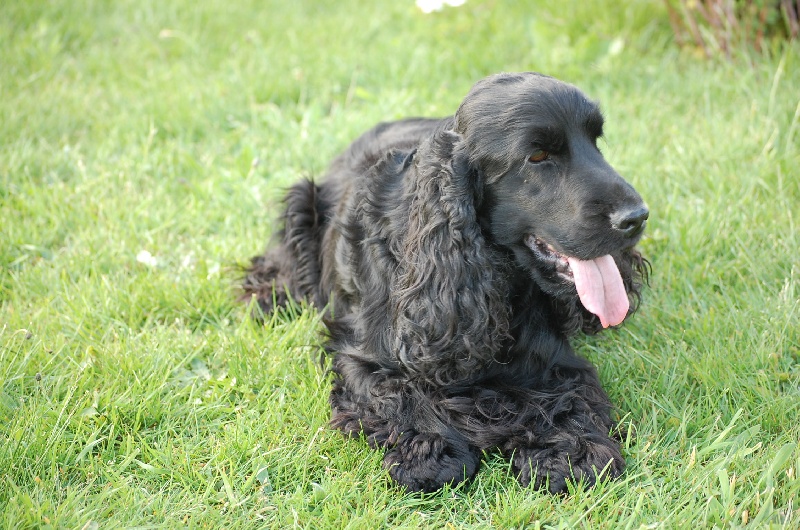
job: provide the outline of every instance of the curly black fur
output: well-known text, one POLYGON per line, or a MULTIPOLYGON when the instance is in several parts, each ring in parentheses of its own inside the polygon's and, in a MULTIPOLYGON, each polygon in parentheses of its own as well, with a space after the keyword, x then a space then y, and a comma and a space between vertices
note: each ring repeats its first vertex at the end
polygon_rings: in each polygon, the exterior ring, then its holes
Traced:
POLYGON ((569 479, 593 483, 599 476, 616 477, 625 468, 619 445, 612 437, 611 405, 591 364, 574 353, 567 338, 574 333, 600 331, 600 319, 582 307, 564 257, 588 260, 610 254, 616 263, 634 311, 649 267, 635 248, 648 213, 638 193, 606 163, 596 146, 604 122, 598 108, 575 87, 537 73, 493 75, 475 85, 452 118, 417 119, 381 124, 364 134, 334 161, 322 184, 303 181, 288 191, 279 244, 253 260, 243 285, 246 299, 253 295, 266 314, 294 299, 305 299, 328 312, 329 349, 333 354, 332 425, 350 435, 365 435, 371 445, 385 449, 384 463, 394 480, 412 490, 431 491, 474 475, 483 451, 496 448, 507 455, 520 482, 563 492, 569 479))

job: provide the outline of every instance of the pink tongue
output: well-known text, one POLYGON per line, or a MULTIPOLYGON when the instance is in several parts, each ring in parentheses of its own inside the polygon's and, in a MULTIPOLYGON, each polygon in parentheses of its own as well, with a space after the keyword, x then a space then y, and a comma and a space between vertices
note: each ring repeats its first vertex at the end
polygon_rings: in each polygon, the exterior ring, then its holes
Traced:
POLYGON ((613 259, 609 254, 589 261, 584 261, 569 257, 568 261, 573 273, 578 294, 583 305, 586 309, 600 318, 601 323, 604 328, 620 324, 626 317, 629 307, 629 301, 618 269, 613 259))

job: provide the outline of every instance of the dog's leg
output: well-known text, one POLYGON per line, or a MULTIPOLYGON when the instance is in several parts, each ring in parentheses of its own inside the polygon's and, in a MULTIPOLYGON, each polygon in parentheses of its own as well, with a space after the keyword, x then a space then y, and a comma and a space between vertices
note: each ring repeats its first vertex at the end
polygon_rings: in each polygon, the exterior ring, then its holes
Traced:
POLYGON ((432 492, 439 489, 445 484, 459 483, 474 476, 479 463, 479 451, 467 443, 466 438, 441 422, 432 411, 430 400, 414 383, 402 375, 385 373, 378 366, 355 355, 339 352, 334 359, 333 370, 335 377, 330 399, 332 408, 332 426, 351 436, 363 434, 372 447, 386 449, 384 464, 394 481, 412 491, 432 492))
POLYGON ((592 485, 600 478, 615 478, 623 472, 625 465, 618 442, 610 436, 614 425, 610 415, 611 406, 607 396, 601 387, 594 369, 564 371, 556 377, 557 385, 545 391, 552 397, 531 404, 530 408, 539 409, 541 417, 529 422, 525 432, 510 438, 500 448, 511 458, 512 468, 523 486, 546 487, 553 493, 567 491, 567 481, 580 482, 586 485, 592 485))
POLYGON ((317 292, 320 280, 320 248, 327 215, 327 206, 321 198, 320 188, 311 181, 305 180, 291 187, 284 200, 283 226, 278 246, 267 250, 265 254, 253 258, 242 284, 243 294, 240 299, 247 301, 254 296, 263 312, 267 314, 287 304, 290 299, 297 301, 304 299, 317 302, 317 292))
POLYGON ((472 477, 477 470, 480 455, 475 448, 469 446, 462 436, 447 436, 434 432, 420 433, 413 431, 403 433, 398 441, 384 456, 384 465, 388 470, 390 475, 398 483, 405 486, 411 491, 433 492, 439 489, 445 484, 456 484, 472 477))

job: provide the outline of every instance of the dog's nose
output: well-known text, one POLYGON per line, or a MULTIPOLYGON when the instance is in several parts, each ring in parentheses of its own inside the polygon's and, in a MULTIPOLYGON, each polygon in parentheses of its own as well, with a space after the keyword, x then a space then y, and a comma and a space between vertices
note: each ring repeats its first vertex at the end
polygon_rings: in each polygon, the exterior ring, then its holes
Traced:
POLYGON ((647 207, 643 205, 634 208, 626 209, 616 212, 611 215, 611 222, 613 229, 620 231, 625 237, 637 237, 644 229, 649 215, 649 211, 647 207))

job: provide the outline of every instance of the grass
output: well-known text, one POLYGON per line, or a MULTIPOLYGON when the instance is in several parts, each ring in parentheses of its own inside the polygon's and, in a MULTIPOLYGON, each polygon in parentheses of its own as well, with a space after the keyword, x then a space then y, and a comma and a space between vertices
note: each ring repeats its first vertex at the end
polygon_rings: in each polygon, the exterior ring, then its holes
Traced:
POLYGON ((410 2, 337 1, 175 2, 78 0, 70 3, 8 0, 0 6, 0 369, 0 526, 11 528, 212 527, 405 528, 707 528, 714 527, 797 528, 800 524, 800 239, 798 228, 800 144, 800 45, 775 45, 763 55, 740 49, 732 61, 705 61, 674 47, 663 2, 539 2, 534 6, 486 0, 424 16, 410 2), (304 175, 319 175, 334 154, 379 119, 452 113, 473 82, 494 71, 537 70, 571 81, 602 102, 607 119, 606 156, 646 198, 653 214, 642 247, 654 265, 653 281, 642 310, 621 331, 576 342, 577 349, 596 363, 624 422, 636 433, 624 445, 629 470, 621 480, 555 497, 520 488, 509 475, 507 463, 491 453, 472 484, 423 497, 393 488, 375 452, 326 428, 328 379, 318 364, 320 319, 311 311, 255 326, 235 300, 236 265, 261 250, 274 225, 281 188, 304 175))

